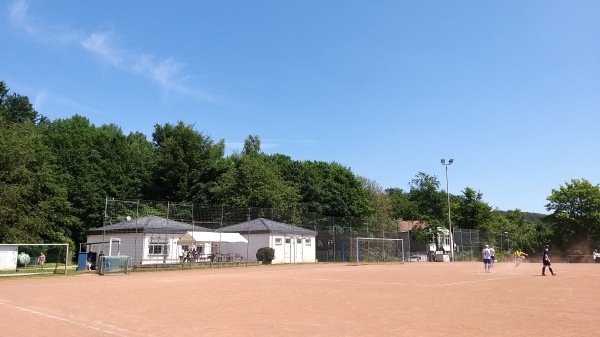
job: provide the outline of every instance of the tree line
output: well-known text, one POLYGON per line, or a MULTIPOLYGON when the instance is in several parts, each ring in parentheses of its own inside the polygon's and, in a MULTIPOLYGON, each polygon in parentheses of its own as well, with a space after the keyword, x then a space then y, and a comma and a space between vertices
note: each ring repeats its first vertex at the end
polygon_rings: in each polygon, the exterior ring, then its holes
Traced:
MULTIPOLYGON (((248 136, 241 151, 225 156, 225 140, 215 140, 181 121, 174 124, 155 125, 151 138, 139 132, 124 134, 120 127, 114 124, 95 126, 86 117, 79 115, 52 121, 35 110, 28 97, 10 92, 5 82, 0 82, 0 243, 69 243, 73 245, 85 241, 84 233, 87 229, 102 226, 104 201, 108 195, 120 198, 268 208, 312 212, 335 217, 357 217, 366 226, 388 230, 397 228, 400 220, 420 220, 425 226, 413 229, 413 235, 425 240, 432 227, 448 227, 448 204, 447 195, 436 176, 421 172, 408 182, 407 189, 397 188, 384 189, 371 179, 355 175, 348 167, 336 162, 294 160, 283 154, 264 154, 261 149, 260 138, 255 135, 248 136)), ((483 199, 483 194, 474 188, 465 186, 460 195, 450 195, 450 210, 453 226, 468 229, 477 229, 489 233, 509 233, 513 234, 512 246, 535 252, 548 242, 564 251, 578 247, 586 251, 600 244, 600 187, 584 179, 573 179, 551 192, 546 209, 551 213, 547 216, 514 210, 493 210, 483 199)))

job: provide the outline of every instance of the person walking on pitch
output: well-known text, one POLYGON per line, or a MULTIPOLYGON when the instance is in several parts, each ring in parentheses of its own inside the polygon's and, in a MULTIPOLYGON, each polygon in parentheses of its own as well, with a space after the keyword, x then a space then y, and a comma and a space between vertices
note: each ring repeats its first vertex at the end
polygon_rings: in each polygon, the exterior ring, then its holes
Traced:
POLYGON ((549 257, 549 247, 550 246, 546 245, 543 254, 543 261, 542 276, 546 276, 545 274, 545 270, 547 266, 549 270, 551 272, 552 276, 555 276, 556 275, 553 271, 549 257))
POLYGON ((482 255, 484 264, 484 269, 486 273, 490 272, 491 264, 491 253, 488 245, 485 245, 485 247, 482 251, 482 255))

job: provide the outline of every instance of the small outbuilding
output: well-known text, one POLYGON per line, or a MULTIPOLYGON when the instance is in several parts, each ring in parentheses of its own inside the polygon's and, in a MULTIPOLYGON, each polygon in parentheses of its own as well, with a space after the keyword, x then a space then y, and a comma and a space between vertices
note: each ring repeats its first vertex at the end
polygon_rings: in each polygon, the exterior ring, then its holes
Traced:
POLYGON ((0 245, 0 270, 11 270, 13 271, 17 269, 18 253, 18 245, 0 245))
POLYGON ((247 240, 247 244, 237 243, 230 243, 228 246, 229 251, 240 255, 246 260, 251 262, 256 261, 256 253, 260 247, 269 247, 275 249, 275 258, 272 263, 282 264, 285 263, 316 263, 316 231, 311 230, 296 226, 262 218, 258 218, 252 220, 221 228, 215 231, 226 233, 238 233, 247 240))

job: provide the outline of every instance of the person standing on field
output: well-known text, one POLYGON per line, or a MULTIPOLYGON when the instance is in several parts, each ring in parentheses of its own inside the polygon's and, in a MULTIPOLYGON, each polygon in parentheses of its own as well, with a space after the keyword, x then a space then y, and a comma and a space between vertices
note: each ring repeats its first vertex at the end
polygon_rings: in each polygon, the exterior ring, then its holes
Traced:
POLYGON ((44 268, 45 260, 46 258, 44 253, 42 252, 40 252, 38 259, 38 264, 42 269, 44 268))
POLYGON ((494 246, 490 246, 489 251, 490 249, 490 268, 494 266, 495 260, 495 251, 493 247, 494 246))
POLYGON ((547 266, 550 272, 551 272, 552 276, 555 276, 556 275, 553 271, 549 257, 549 247, 550 246, 546 245, 543 254, 543 261, 542 259, 543 265, 542 272, 542 276, 546 276, 545 274, 545 270, 547 266))
POLYGON ((482 251, 482 255, 484 264, 484 269, 486 273, 490 272, 491 264, 491 253, 488 245, 485 245, 485 247, 482 251))

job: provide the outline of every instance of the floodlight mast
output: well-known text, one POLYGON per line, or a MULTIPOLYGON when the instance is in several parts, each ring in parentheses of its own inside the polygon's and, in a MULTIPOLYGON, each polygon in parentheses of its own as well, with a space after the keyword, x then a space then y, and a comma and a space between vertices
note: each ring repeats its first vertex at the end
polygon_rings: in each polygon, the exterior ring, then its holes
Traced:
POLYGON ((448 208, 448 221, 449 225, 450 241, 450 246, 451 250, 450 253, 450 257, 451 261, 454 261, 454 248, 453 235, 451 217, 450 196, 449 192, 448 171, 448 166, 452 164, 454 160, 453 159, 449 159, 447 164, 445 159, 441 159, 441 164, 445 166, 446 180, 446 185, 448 208))

